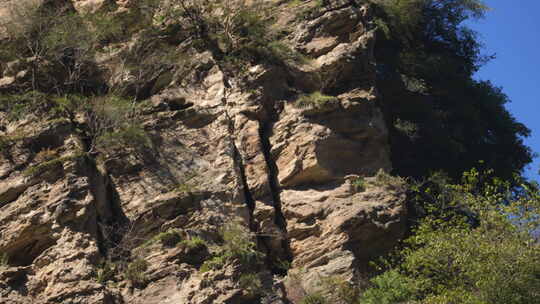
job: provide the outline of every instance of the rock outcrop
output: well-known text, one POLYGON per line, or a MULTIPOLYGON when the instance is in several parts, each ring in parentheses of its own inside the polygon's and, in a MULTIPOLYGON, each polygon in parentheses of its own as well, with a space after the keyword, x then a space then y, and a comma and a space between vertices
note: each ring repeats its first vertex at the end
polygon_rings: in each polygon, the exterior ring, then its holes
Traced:
MULTIPOLYGON (((387 252, 404 235, 406 214, 404 188, 399 180, 382 178, 391 168, 385 123, 377 103, 373 50, 374 31, 368 4, 358 1, 330 1, 329 5, 318 9, 307 18, 295 18, 288 3, 281 4, 276 22, 292 29, 283 42, 311 58, 308 62, 283 66, 262 64, 250 66, 237 78, 224 71, 212 53, 189 50, 191 64, 188 72, 168 71, 158 88, 152 78, 153 88, 141 114, 142 124, 151 141, 149 145, 111 150, 98 156, 89 152, 89 144, 80 134, 76 121, 32 114, 14 123, 0 112, 1 157, 0 172, 0 254, 7 256, 7 265, 0 266, 0 303, 298 303, 303 295, 317 290, 321 277, 338 277, 355 283, 363 278, 369 260, 387 252), (232 223, 239 226, 266 256, 262 262, 242 265, 226 262, 218 268, 201 271, 203 263, 219 255, 224 229, 232 223), (298 106, 296 99, 314 91, 333 97, 329 104, 298 106), (112 279, 105 274, 115 265, 105 265, 105 256, 124 257, 128 265, 112 279), (156 236, 173 230, 184 241, 173 247, 157 240, 156 236), (256 272, 256 292, 246 286, 242 275, 256 272)), ((73 1, 76 10, 95 10, 108 1, 73 1)), ((107 80, 112 87, 124 78, 112 73, 107 80)), ((109 69, 115 60, 104 60, 101 67, 109 69)), ((4 69, 4 81, 8 87, 10 74, 4 69)))

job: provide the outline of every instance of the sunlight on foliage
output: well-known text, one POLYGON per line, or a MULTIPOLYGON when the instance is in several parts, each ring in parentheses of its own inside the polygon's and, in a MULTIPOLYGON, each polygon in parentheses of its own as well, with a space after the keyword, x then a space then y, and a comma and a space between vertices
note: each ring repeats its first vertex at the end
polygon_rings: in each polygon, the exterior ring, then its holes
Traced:
POLYGON ((518 191, 512 189, 509 182, 504 182, 496 178, 488 178, 492 171, 482 172, 473 170, 464 174, 463 183, 458 185, 448 183, 444 180, 436 177, 415 188, 418 195, 415 204, 426 212, 413 233, 406 241, 406 247, 395 256, 397 264, 392 264, 392 260, 386 261, 390 267, 388 271, 373 279, 373 287, 364 293, 363 298, 368 303, 389 303, 408 300, 412 303, 453 303, 513 303, 517 304, 534 303, 540 293, 540 248, 534 234, 540 230, 540 200, 538 185, 524 183, 518 191))

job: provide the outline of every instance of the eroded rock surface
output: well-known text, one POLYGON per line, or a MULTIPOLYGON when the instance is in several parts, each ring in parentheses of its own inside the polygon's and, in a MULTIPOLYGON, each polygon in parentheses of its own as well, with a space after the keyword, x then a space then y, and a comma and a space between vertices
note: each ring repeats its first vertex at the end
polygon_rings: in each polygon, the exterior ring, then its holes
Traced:
MULTIPOLYGON (((404 235, 406 214, 404 189, 398 182, 389 187, 369 177, 391 169, 386 126, 377 103, 373 52, 374 32, 367 4, 353 1, 330 1, 331 5, 320 9, 308 19, 295 19, 286 4, 278 17, 278 24, 288 24, 292 31, 285 39, 286 43, 310 57, 309 62, 287 66, 252 65, 237 77, 227 74, 210 52, 188 51, 193 63, 188 73, 169 72, 163 83, 151 93, 142 115, 143 125, 151 140, 150 146, 115 150, 99 156, 84 152, 90 149, 70 121, 48 121, 46 117, 32 116, 14 123, 0 115, 0 135, 10 139, 2 150, 0 169, 0 254, 7 254, 8 265, 0 266, 0 303, 297 303, 293 290, 314 291, 321 277, 338 276, 352 282, 361 278, 368 261, 388 251, 404 235), (220 269, 201 270, 201 265, 218 252, 223 228, 234 221, 257 241, 257 249, 267 255, 262 266, 225 263, 220 269), (145 282, 134 283, 125 272, 112 279, 104 279, 103 259, 114 247, 132 263, 142 259, 147 262, 140 272, 145 282), (207 243, 203 247, 183 245, 168 246, 152 241, 157 234, 177 230, 182 239, 189 241, 200 239, 207 243), (334 98, 330 104, 299 107, 295 102, 300 96, 319 91, 334 98), (240 278, 256 270, 261 281, 256 293, 250 292, 240 278), (45 161, 35 158, 45 150, 54 150, 54 157, 45 161), (302 278, 300 285, 284 278, 288 272, 302 278), (358 191, 353 181, 367 180, 366 191, 358 191)), ((77 10, 95 10, 108 1, 73 1, 77 10)), ((112 71, 109 86, 124 81, 112 71)), ((103 67, 114 67, 114 60, 103 60, 103 67)), ((9 75, 5 70, 2 82, 9 87, 9 75)))

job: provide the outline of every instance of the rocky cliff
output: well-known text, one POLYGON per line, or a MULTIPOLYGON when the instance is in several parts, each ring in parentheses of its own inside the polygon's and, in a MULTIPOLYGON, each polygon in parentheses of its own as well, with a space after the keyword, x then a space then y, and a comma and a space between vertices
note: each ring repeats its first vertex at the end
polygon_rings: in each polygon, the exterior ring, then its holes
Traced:
MULTIPOLYGON (((280 41, 309 60, 287 64, 249 63, 237 74, 225 69, 214 52, 193 48, 182 42, 177 47, 189 60, 189 68, 176 68, 149 73, 138 79, 146 92, 138 98, 143 106, 138 117, 148 138, 148 144, 117 147, 98 152, 92 151, 91 143, 80 131, 89 123, 84 116, 62 117, 45 111, 30 113, 17 120, 9 119, 9 112, 0 112, 1 159, 0 166, 0 252, 6 261, 0 268, 0 303, 299 303, 308 295, 321 291, 329 278, 361 286, 366 274, 368 261, 389 251, 404 234, 406 221, 405 192, 402 182, 383 173, 391 170, 387 130, 378 102, 374 56, 374 25, 368 4, 363 1, 335 1, 313 8, 314 2, 277 1, 275 25, 289 30, 280 41), (297 18, 298 11, 310 9, 309 17, 297 18)), ((96 58, 97 67, 104 72, 101 80, 111 88, 132 81, 120 68, 114 54, 96 58)), ((25 81, 25 64, 4 63, 1 82, 3 93, 25 81)), ((77 11, 98 10, 107 1, 72 1, 77 11)), ((137 44, 136 38, 116 46, 122 51, 137 44)), ((118 1, 117 10, 131 10, 130 2, 118 1)))

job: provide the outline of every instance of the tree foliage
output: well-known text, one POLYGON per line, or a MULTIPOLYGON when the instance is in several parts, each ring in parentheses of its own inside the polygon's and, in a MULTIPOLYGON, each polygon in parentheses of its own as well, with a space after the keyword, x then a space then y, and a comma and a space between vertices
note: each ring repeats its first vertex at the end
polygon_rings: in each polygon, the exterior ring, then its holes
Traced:
POLYGON ((378 64, 378 84, 382 97, 382 104, 390 129, 394 165, 399 175, 420 177, 429 175, 430 171, 443 170, 455 179, 482 160, 486 167, 494 169, 497 176, 509 180, 533 159, 531 152, 523 143, 522 139, 530 134, 530 130, 514 118, 504 107, 510 101, 500 88, 487 81, 474 80, 473 75, 490 57, 481 54, 481 44, 473 31, 462 24, 466 20, 482 17, 487 8, 480 0, 382 0, 374 2, 379 32, 375 53, 378 64))
POLYGON ((419 197, 415 203, 420 203, 426 214, 417 226, 413 235, 405 241, 405 247, 385 265, 390 268, 372 280, 373 287, 365 292, 361 303, 378 304, 406 302, 411 303, 461 303, 482 304, 513 303, 517 304, 540 303, 540 248, 535 236, 540 226, 540 193, 537 185, 523 184, 519 192, 512 191, 511 184, 496 178, 488 179, 477 171, 473 170, 464 176, 464 182, 459 185, 449 184, 439 177, 431 179, 428 187, 415 188, 419 197), (478 224, 470 223, 473 216, 478 224))
POLYGON ((237 1, 217 0, 178 0, 166 1, 146 0, 153 11, 152 15, 155 22, 164 26, 170 32, 180 33, 192 41, 197 48, 210 51, 217 60, 224 66, 232 67, 237 69, 247 62, 269 62, 279 64, 288 61, 298 61, 302 60, 301 56, 283 44, 278 41, 276 32, 270 28, 273 23, 272 10, 272 5, 260 0, 253 1, 241 0, 237 1))
POLYGON ((31 87, 22 87, 18 90, 37 90, 50 93, 61 94, 68 92, 84 92, 95 91, 99 85, 97 80, 99 73, 95 63, 94 56, 101 47, 103 43, 119 35, 121 30, 111 17, 105 14, 98 13, 85 15, 77 14, 70 3, 54 1, 13 1, 7 5, 8 16, 1 21, 0 26, 5 31, 6 37, 1 41, 0 61, 26 67, 26 72, 31 79, 26 83, 31 83, 31 87))

